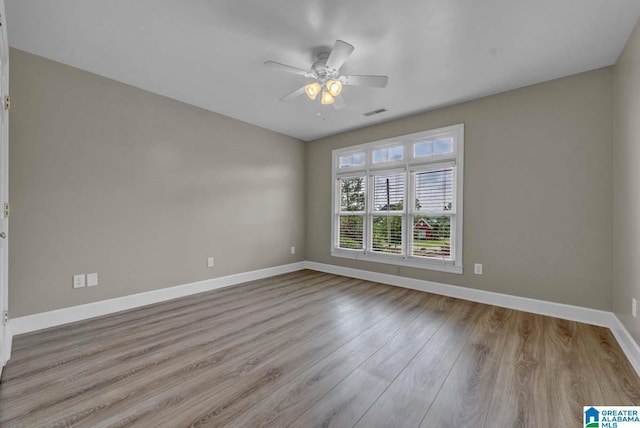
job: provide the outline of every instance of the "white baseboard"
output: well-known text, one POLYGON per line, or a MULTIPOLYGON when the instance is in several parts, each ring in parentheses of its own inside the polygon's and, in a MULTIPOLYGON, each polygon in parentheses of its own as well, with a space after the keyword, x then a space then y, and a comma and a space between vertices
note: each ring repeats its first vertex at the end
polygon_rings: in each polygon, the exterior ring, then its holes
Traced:
MULTIPOLYGON (((10 325, 6 325, 6 337, 7 335, 6 345, 5 350, 6 348, 6 359, 8 361, 10 357, 12 348, 12 336, 13 338, 12 330, 10 325)), ((6 361, 5 362, 2 364, 6 364, 6 361)))
POLYGON ((522 297, 451 285, 387 274, 383 274, 362 270, 312 262, 305 262, 305 267, 309 269, 367 280, 456 298, 513 309, 601 326, 610 327, 612 313, 604 311, 522 297))
POLYGON ((612 326, 610 329, 623 351, 638 374, 640 375, 640 347, 616 315, 612 313, 612 326))
POLYGON ((12 344, 12 340, 11 327, 7 324, 5 327, 5 336, 1 339, 5 341, 3 342, 4 350, 4 354, 0 358, 0 378, 2 375, 3 369, 9 359, 11 355, 12 344))
POLYGON ((109 314, 164 301, 251 281, 304 269, 304 261, 291 264, 278 266, 191 283, 125 296, 41 313, 19 317, 10 320, 11 332, 13 336, 64 324, 109 314))
POLYGON ((131 295, 12 319, 9 325, 9 340, 7 357, 11 355, 11 336, 122 311, 138 307, 260 279, 304 269, 308 269, 382 283, 492 305, 600 326, 609 328, 636 371, 640 376, 640 347, 617 317, 611 312, 533 299, 415 279, 320 263, 306 261, 248 272, 131 295))
POLYGON ((451 285, 356 269, 307 261, 303 265, 308 269, 392 285, 487 304, 579 322, 605 327, 610 329, 623 351, 640 377, 640 347, 614 313, 611 312, 540 300, 515 296, 451 285))

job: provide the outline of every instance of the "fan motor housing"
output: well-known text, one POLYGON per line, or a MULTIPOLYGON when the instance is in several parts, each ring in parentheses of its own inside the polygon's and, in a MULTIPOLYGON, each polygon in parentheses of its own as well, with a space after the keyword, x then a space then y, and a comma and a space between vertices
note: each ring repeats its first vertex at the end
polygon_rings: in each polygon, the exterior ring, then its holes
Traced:
POLYGON ((328 80, 337 78, 337 70, 331 70, 327 69, 326 64, 328 58, 330 54, 329 52, 321 52, 317 54, 317 61, 312 65, 312 69, 316 75, 317 79, 322 83, 326 82, 328 80))

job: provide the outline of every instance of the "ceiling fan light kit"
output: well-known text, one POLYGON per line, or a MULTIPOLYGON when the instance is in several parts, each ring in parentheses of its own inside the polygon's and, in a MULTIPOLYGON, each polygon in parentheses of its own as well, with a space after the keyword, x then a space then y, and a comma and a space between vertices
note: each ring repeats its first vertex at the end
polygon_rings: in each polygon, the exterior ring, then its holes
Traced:
POLYGON ((333 104, 335 100, 333 96, 327 91, 323 91, 322 93, 321 102, 322 105, 329 105, 333 104))
POLYGON ((329 93, 334 97, 340 95, 340 94, 342 90, 342 84, 343 83, 338 80, 330 80, 326 82, 326 87, 329 93))
POLYGON ((263 64, 267 67, 285 71, 315 80, 280 99, 280 101, 287 101, 303 93, 311 100, 315 100, 320 93, 320 104, 325 105, 332 105, 338 110, 347 106, 341 95, 344 86, 362 86, 383 88, 387 86, 389 76, 341 75, 339 71, 344 63, 354 50, 353 46, 341 40, 336 40, 334 47, 330 52, 322 52, 317 55, 317 60, 312 66, 310 70, 303 69, 272 61, 268 61, 263 64))
POLYGON ((312 100, 316 99, 321 90, 321 86, 318 82, 314 82, 305 86, 305 92, 308 97, 312 100))
POLYGON ((334 97, 340 95, 342 88, 342 82, 335 80, 330 80, 325 83, 324 87, 327 89, 323 90, 319 82, 315 82, 308 84, 304 87, 305 93, 310 100, 315 100, 320 92, 322 92, 321 101, 321 105, 329 105, 334 103, 334 97))

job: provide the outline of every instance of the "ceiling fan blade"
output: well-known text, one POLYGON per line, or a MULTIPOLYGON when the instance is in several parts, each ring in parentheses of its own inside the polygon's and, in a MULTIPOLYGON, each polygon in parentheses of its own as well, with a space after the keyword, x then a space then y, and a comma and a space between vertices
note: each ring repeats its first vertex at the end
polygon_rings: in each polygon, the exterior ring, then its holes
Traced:
POLYGON ((335 44, 326 62, 326 66, 328 69, 339 70, 344 63, 353 51, 355 47, 341 40, 336 40, 335 44))
POLYGON ((336 110, 341 110, 347 107, 347 105, 344 99, 341 95, 338 95, 334 97, 334 101, 333 106, 336 110))
POLYGON ((279 99, 281 100, 278 101, 284 102, 288 101, 296 97, 305 93, 305 88, 304 86, 287 95, 279 99))
POLYGON ((389 78, 388 76, 368 75, 352 75, 348 76, 342 76, 341 79, 344 85, 374 87, 383 88, 387 86, 389 78))
POLYGON ((284 64, 273 61, 265 61, 264 66, 269 68, 281 70, 283 71, 308 77, 310 71, 306 70, 284 64))

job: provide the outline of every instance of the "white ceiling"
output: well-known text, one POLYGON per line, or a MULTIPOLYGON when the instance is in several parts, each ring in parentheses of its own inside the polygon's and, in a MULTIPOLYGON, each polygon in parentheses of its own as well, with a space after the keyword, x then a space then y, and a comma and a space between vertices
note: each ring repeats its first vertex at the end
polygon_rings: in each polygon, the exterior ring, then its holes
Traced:
POLYGON ((640 14, 639 0, 196 0, 6 0, 9 40, 11 46, 194 105, 305 140, 309 140, 470 99, 613 64, 618 57, 640 14), (350 107, 341 111, 312 102, 303 96, 285 104, 277 100, 305 83, 305 78, 264 68, 263 61, 272 60, 307 69, 313 61, 312 51, 322 46, 331 47, 336 39, 343 39, 357 48, 341 70, 349 74, 383 74, 391 77, 387 89, 346 87, 342 94, 350 107), (384 107, 388 112, 367 118, 362 113, 384 107))

